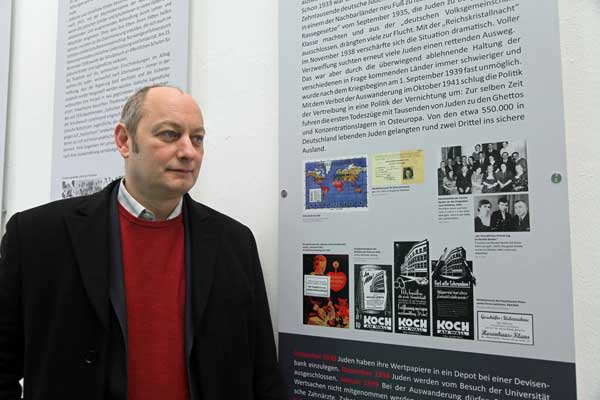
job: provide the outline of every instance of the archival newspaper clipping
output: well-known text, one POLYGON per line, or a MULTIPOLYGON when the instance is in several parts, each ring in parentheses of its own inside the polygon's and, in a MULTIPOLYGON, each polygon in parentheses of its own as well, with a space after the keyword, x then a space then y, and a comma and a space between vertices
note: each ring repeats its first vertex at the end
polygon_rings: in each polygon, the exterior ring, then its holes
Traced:
POLYGON ((279 322, 281 363, 290 399, 444 399, 486 400, 515 398, 576 400, 570 253, 557 2, 512 0, 281 0, 280 5, 280 180, 283 193, 280 204, 280 287, 279 322))

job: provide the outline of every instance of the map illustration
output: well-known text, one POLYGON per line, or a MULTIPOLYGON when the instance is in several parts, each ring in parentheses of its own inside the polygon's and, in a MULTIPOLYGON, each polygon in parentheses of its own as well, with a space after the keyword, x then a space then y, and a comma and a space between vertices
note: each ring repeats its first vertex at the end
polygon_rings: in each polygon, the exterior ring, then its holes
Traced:
POLYGON ((367 198, 367 160, 365 156, 357 158, 306 162, 305 167, 305 210, 326 209, 351 209, 364 208, 368 207, 367 198))

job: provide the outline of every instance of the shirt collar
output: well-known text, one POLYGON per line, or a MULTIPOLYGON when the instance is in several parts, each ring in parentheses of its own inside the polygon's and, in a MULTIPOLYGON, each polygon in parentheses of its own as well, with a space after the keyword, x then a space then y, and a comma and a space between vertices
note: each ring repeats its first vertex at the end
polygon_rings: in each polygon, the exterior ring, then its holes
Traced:
MULTIPOLYGON (((155 221, 156 217, 154 213, 146 208, 131 196, 131 195, 127 190, 124 183, 124 179, 122 179, 119 186, 118 197, 119 204, 132 215, 143 220, 155 221)), ((169 220, 177 217, 181 214, 182 210, 183 197, 182 197, 172 212, 166 219, 169 220)))

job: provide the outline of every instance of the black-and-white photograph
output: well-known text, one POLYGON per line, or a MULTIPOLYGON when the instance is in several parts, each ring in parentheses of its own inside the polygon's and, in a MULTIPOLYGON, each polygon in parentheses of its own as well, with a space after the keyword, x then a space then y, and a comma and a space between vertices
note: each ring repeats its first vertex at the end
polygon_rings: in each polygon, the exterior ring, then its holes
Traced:
POLYGON ((530 232, 529 198, 527 194, 508 194, 506 195, 496 195, 478 196, 474 197, 474 226, 475 232, 530 232))
POLYGON ((121 177, 106 177, 104 178, 74 179, 62 179, 62 187, 61 197, 62 199, 93 194, 103 189, 108 184, 114 180, 121 177))
POLYGON ((437 170, 438 186, 438 195, 461 195, 495 193, 522 192, 528 192, 527 146, 525 141, 516 141, 510 142, 505 141, 462 146, 442 147, 440 164, 437 170))

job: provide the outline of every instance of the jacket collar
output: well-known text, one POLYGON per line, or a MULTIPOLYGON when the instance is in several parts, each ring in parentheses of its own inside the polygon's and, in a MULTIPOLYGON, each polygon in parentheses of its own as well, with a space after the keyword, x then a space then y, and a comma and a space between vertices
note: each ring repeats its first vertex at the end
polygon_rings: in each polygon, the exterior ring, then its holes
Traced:
POLYGON ((105 328, 109 329, 109 303, 108 299, 109 279, 109 237, 107 233, 109 229, 109 206, 112 191, 118 184, 118 180, 108 185, 105 189, 87 198, 71 213, 65 216, 66 224, 70 237, 75 258, 79 268, 84 287, 92 305, 95 310, 100 321, 105 328))
POLYGON ((187 290, 191 304, 191 315, 194 322, 190 321, 189 326, 196 329, 201 321, 207 304, 214 276, 214 270, 219 248, 220 236, 221 229, 219 219, 214 217, 213 211, 203 205, 192 200, 187 193, 184 197, 183 211, 186 230, 186 237, 188 237, 186 258, 189 253, 190 262, 186 262, 188 266, 186 273, 186 280, 190 285, 187 290))

